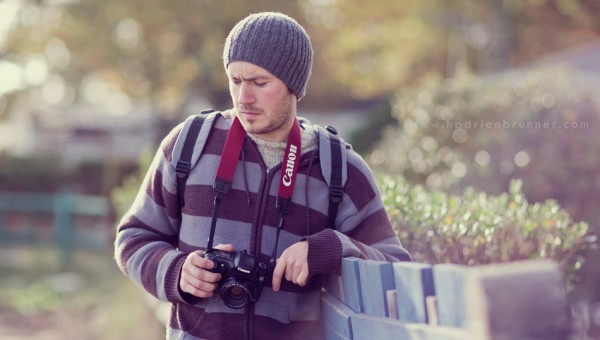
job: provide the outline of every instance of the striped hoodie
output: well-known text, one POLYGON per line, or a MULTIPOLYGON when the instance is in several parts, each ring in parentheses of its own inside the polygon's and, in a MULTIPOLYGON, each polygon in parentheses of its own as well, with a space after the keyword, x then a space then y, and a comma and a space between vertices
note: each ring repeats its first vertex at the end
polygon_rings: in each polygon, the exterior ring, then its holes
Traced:
MULTIPOLYGON (((320 170, 318 149, 302 153, 290 211, 279 237, 277 257, 292 244, 305 239, 309 244, 308 260, 310 279, 304 288, 283 279, 279 293, 271 289, 271 279, 267 279, 259 301, 239 310, 226 307, 218 293, 207 299, 196 298, 179 290, 180 272, 187 254, 206 247, 209 233, 215 192, 212 188, 220 158, 231 121, 219 116, 207 141, 199 161, 189 174, 184 195, 185 206, 181 208, 178 200, 175 169, 170 160, 175 143, 184 124, 177 127, 163 140, 132 206, 119 223, 115 244, 115 258, 121 270, 135 282, 157 298, 172 303, 170 323, 167 330, 167 337, 171 339, 318 339, 323 337, 320 303, 322 275, 339 270, 342 256, 387 261, 410 261, 410 255, 402 246, 391 226, 370 170, 362 158, 349 148, 347 154, 348 165, 347 172, 348 178, 335 222, 335 230, 326 227, 329 197, 328 188, 320 170)), ((247 136, 236 170, 231 190, 223 197, 213 244, 231 243, 236 251, 247 249, 267 263, 273 249, 280 214, 275 207, 281 163, 268 171, 255 143, 247 136)), ((310 129, 317 133, 315 128, 304 122, 303 129, 310 129)))

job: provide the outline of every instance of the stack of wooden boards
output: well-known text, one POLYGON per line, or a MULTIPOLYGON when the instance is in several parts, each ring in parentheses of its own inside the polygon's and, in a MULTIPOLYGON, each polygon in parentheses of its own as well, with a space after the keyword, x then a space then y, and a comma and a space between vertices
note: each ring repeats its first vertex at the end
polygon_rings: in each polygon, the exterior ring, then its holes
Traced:
POLYGON ((514 339, 564 339, 568 337, 569 325, 564 283, 558 265, 549 260, 537 260, 473 267, 444 264, 434 266, 421 263, 392 263, 350 258, 344 258, 340 275, 332 275, 328 277, 322 299, 322 308, 327 339, 413 339, 417 340, 514 339))

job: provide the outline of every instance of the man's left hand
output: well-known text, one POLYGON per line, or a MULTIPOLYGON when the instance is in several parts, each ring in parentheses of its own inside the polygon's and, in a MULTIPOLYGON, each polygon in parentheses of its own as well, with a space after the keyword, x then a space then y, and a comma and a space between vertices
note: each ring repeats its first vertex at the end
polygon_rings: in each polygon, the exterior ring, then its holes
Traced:
POLYGON ((285 279, 301 286, 306 285, 309 274, 307 258, 308 254, 308 241, 302 241, 296 243, 289 247, 282 253, 280 258, 278 259, 273 273, 272 285, 273 291, 279 291, 283 275, 285 274, 285 279))

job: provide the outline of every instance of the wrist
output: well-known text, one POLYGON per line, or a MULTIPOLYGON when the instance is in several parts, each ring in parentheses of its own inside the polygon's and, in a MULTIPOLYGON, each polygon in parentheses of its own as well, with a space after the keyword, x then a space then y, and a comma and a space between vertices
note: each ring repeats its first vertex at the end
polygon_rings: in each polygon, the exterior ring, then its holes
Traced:
POLYGON ((308 253, 307 260, 309 268, 309 273, 312 275, 325 274, 339 269, 342 256, 342 247, 340 239, 332 229, 328 228, 309 236, 305 239, 308 243, 308 253))

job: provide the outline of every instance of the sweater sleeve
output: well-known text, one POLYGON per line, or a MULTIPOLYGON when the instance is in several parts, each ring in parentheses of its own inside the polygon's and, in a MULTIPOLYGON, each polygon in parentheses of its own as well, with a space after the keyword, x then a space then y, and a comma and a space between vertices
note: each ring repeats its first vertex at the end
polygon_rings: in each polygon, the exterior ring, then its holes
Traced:
POLYGON ((154 296, 164 301, 179 302, 184 301, 179 290, 179 276, 186 255, 177 249, 181 210, 176 192, 175 170, 170 162, 173 147, 182 126, 178 126, 162 142, 148 170, 133 204, 118 224, 115 242, 115 259, 120 269, 132 280, 154 296))
POLYGON ((348 150, 348 179, 345 186, 343 199, 338 209, 335 224, 335 230, 325 229, 306 238, 309 244, 308 261, 310 275, 327 273, 339 270, 342 257, 356 257, 364 259, 394 262, 399 261, 412 261, 411 256, 401 243, 393 229, 384 207, 376 182, 366 162, 354 151, 348 150))

